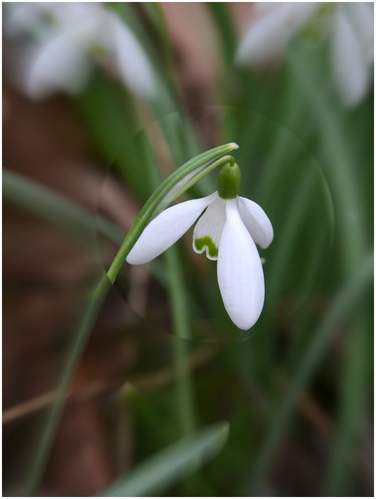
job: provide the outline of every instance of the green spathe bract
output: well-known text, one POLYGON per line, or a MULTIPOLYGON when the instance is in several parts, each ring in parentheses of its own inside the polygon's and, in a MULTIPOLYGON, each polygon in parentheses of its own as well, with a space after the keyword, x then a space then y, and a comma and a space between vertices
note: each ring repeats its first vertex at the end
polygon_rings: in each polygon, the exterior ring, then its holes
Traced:
POLYGON ((239 191, 241 175, 239 166, 235 163, 231 164, 228 164, 223 167, 218 177, 217 187, 219 196, 224 199, 233 199, 237 197, 239 191))

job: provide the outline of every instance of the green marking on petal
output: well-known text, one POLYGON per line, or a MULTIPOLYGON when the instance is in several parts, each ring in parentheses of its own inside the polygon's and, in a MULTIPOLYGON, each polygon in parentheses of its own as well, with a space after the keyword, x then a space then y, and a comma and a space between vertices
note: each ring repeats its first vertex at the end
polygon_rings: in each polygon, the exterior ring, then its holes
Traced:
POLYGON ((214 243, 210 236, 204 236, 206 237, 196 239, 195 242, 195 246, 198 251, 202 251, 205 247, 207 248, 209 256, 213 258, 217 258, 218 256, 218 249, 214 243))

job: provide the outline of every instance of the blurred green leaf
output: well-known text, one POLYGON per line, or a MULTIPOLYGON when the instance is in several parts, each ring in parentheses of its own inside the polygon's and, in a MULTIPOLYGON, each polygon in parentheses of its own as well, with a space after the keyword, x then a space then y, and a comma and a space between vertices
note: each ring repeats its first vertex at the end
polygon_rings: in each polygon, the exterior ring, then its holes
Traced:
POLYGON ((7 170, 3 170, 3 197, 13 202, 59 228, 77 236, 82 240, 88 237, 92 237, 95 232, 94 220, 92 216, 83 209, 56 193, 16 173, 7 170))
POLYGON ((147 15, 157 31, 161 41, 163 48, 167 66, 168 71, 170 72, 170 76, 173 76, 174 70, 174 58, 173 49, 170 38, 167 23, 165 18, 163 9, 160 3, 156 2, 144 2, 140 4, 143 9, 147 15))
POLYGON ((343 112, 334 105, 333 100, 322 83, 323 75, 316 71, 314 67, 308 67, 304 62, 307 56, 313 56, 305 51, 303 45, 303 49, 291 50, 289 54, 288 61, 292 71, 305 97, 313 116, 317 122, 317 127, 321 142, 318 152, 320 163, 323 168, 333 195, 333 204, 336 211, 336 220, 338 224, 338 230, 342 245, 342 266, 344 275, 350 276, 353 270, 364 256, 366 247, 366 232, 362 216, 356 217, 348 217, 349 213, 362 215, 362 207, 360 187, 357 181, 355 171, 351 162, 351 156, 343 125, 343 112))
MULTIPOLYGON (((49 223, 53 226, 65 231, 66 233, 87 244, 89 239, 90 244, 92 244, 92 238, 95 237, 95 220, 94 215, 88 212, 83 208, 53 191, 21 175, 7 170, 3 170, 3 197, 41 218, 49 223)), ((98 225, 101 232, 112 241, 120 244, 124 237, 123 232, 117 227, 103 217, 98 217, 98 225)))
POLYGON ((111 486, 101 493, 101 496, 123 496, 127 497, 154 496, 176 483, 199 468, 206 462, 220 452, 228 437, 228 423, 220 423, 212 426, 207 427, 167 448, 142 463, 134 470, 125 476, 118 479, 111 486))
POLYGON ((131 187, 140 200, 143 201, 145 171, 139 160, 134 137, 140 126, 136 115, 134 102, 127 92, 119 85, 109 79, 99 71, 95 71, 90 83, 80 95, 77 102, 82 118, 92 137, 105 164, 106 170, 112 163, 126 184, 131 187))
POLYGON ((373 275, 373 255, 371 254, 362 263, 353 277, 337 296, 323 320, 315 332, 297 371, 292 376, 291 384, 275 412, 275 416, 270 424, 256 463, 253 470, 250 483, 253 492, 257 494, 266 474, 276 448, 282 437, 286 427, 291 419, 296 401, 299 395, 308 384, 323 357, 330 340, 337 330, 336 326, 342 320, 357 306, 370 286, 373 275))
POLYGON ((344 368, 340 375, 342 379, 340 398, 338 409, 336 438, 334 442, 324 483, 323 496, 335 496, 348 495, 349 488, 348 456, 359 434, 358 422, 363 420, 366 406, 365 398, 368 376, 367 353, 372 344, 372 333, 370 325, 372 312, 360 307, 353 321, 351 334, 347 344, 347 354, 344 368))
POLYGON ((220 47, 226 61, 228 68, 232 65, 237 43, 236 36, 236 31, 228 5, 226 2, 208 2, 206 5, 212 15, 214 21, 217 25, 219 36, 220 47))

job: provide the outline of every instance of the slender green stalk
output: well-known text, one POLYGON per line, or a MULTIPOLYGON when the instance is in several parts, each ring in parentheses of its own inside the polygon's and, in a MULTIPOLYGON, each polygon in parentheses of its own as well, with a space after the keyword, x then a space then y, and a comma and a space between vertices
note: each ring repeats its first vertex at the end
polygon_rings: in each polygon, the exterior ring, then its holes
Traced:
POLYGON ((185 293, 183 283, 183 278, 177 249, 173 247, 168 250, 165 254, 165 258, 167 263, 170 301, 172 310, 174 330, 176 335, 173 341, 174 349, 174 359, 177 376, 177 390, 176 390, 178 405, 179 418, 182 434, 185 435, 192 433, 195 427, 193 409, 193 398, 190 377, 189 367, 187 361, 187 341, 190 337, 190 333, 188 324, 185 293))
MULTIPOLYGON (((82 318, 69 360, 58 390, 58 394, 52 407, 52 411, 42 438, 41 444, 35 459, 27 495, 34 495, 36 491, 45 468, 49 454, 51 450, 55 433, 60 420, 68 390, 88 340, 91 331, 103 302, 110 287, 110 284, 114 282, 124 260, 140 234, 153 217, 160 204, 175 187, 175 194, 184 190, 183 184, 190 185, 196 171, 201 174, 203 169, 207 172, 233 158, 225 156, 219 159, 217 158, 236 148, 237 144, 228 144, 208 151, 189 161, 168 177, 148 200, 125 239, 107 274, 100 279, 92 295, 88 306, 82 318)), ((174 194, 168 198, 171 202, 174 198, 174 194)))
MULTIPOLYGON (((183 281, 182 267, 176 247, 171 247, 165 254, 165 258, 167 265, 168 282, 170 305, 172 311, 174 331, 175 335, 173 339, 173 353, 176 376, 175 390, 177 405, 177 416, 180 427, 180 431, 182 435, 187 437, 193 434, 196 429, 196 419, 194 397, 192 380, 188 361, 189 355, 189 345, 188 341, 191 337, 188 318, 187 305, 187 298, 183 281)), ((213 490, 203 474, 200 471, 185 484, 188 491, 194 491, 195 494, 213 495, 213 490)), ((201 466, 198 459, 192 463, 196 467, 201 466)))
POLYGON ((196 425, 195 420, 194 401, 190 371, 188 363, 188 344, 186 340, 177 335, 173 340, 174 348, 174 359, 177 376, 176 383, 176 395, 179 420, 182 435, 190 435, 195 429, 196 425))

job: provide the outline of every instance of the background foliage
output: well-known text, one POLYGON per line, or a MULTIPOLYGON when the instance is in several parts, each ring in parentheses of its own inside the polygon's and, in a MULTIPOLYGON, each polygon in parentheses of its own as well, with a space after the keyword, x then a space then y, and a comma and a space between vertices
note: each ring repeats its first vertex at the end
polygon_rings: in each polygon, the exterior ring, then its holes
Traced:
MULTIPOLYGON (((252 23, 252 8, 249 4, 203 3, 188 4, 118 3, 104 7, 113 10, 136 34, 153 69, 158 96, 150 102, 134 96, 111 74, 97 67, 83 91, 74 98, 59 94, 35 103, 14 87, 11 76, 14 40, 4 38, 4 155, 3 186, 4 208, 4 296, 3 401, 4 493, 8 495, 175 495, 179 496, 326 495, 372 495, 373 487, 373 389, 372 266, 373 144, 373 93, 371 89, 359 105, 349 110, 342 106, 331 81, 328 41, 297 37, 278 61, 258 68, 235 68, 234 55, 245 17, 252 23), (242 171, 241 194, 259 203, 271 219, 276 234, 272 245, 259 253, 265 260, 266 302, 260 321, 248 332, 239 331, 225 314, 216 279, 216 264, 191 251, 191 233, 145 268, 124 266, 115 286, 104 299, 91 299, 95 284, 112 260, 138 212, 162 179, 189 159, 210 148, 233 141, 241 147, 233 154, 242 171)), ((188 197, 204 196, 216 190, 215 171, 188 191, 188 197)))

